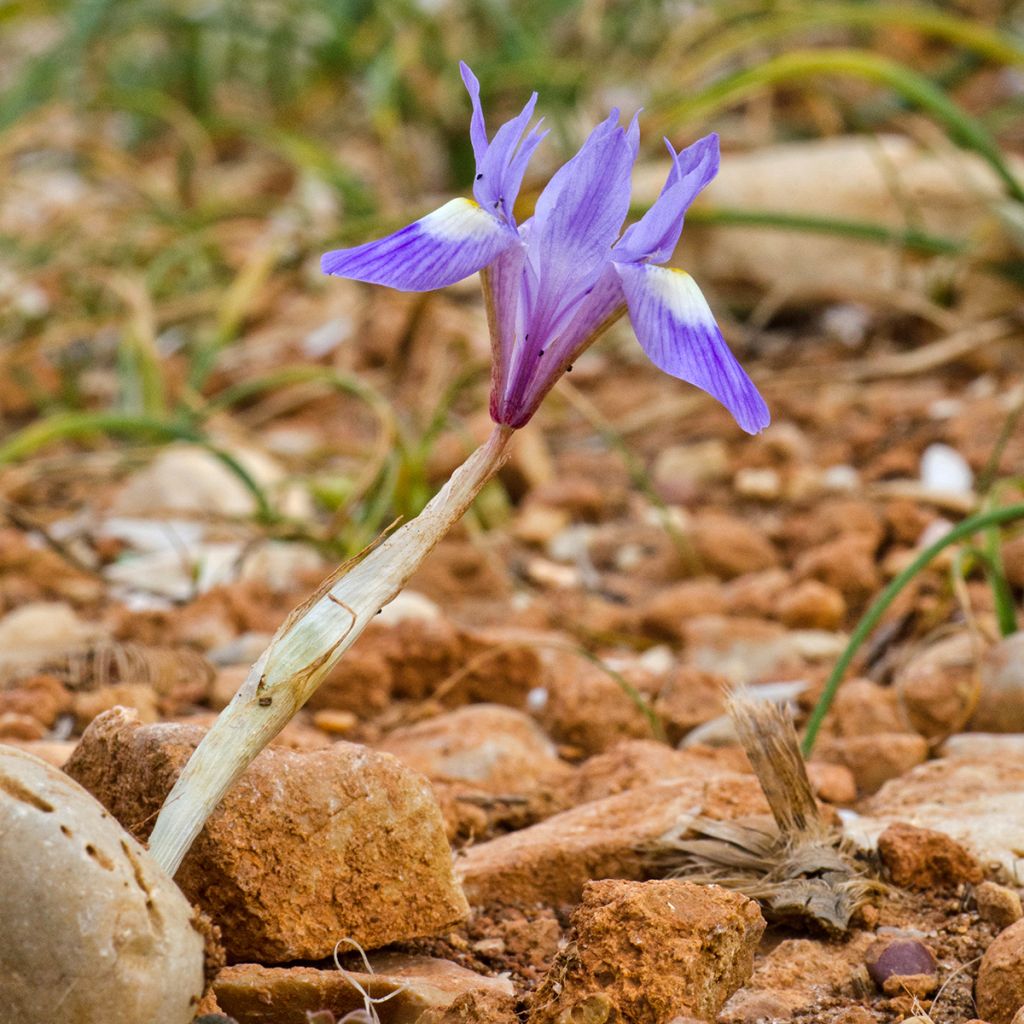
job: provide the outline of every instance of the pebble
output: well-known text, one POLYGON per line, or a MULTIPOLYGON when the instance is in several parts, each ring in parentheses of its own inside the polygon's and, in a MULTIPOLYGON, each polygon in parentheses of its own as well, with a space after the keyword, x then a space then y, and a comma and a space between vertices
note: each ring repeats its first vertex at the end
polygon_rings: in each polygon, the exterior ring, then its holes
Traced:
POLYGON ((191 1021, 204 988, 204 938, 195 926, 192 906, 143 849, 84 789, 54 767, 19 750, 0 746, 0 917, 4 939, 0 943, 1 1019, 20 1024, 138 1024, 142 1021, 181 1024, 191 1021))
POLYGON ((957 732, 964 727, 971 716, 979 696, 978 652, 970 634, 963 632, 946 637, 924 649, 897 671, 893 684, 901 709, 909 725, 917 732, 930 739, 939 739, 957 732))
POLYGON ((474 704, 394 731, 376 745, 376 749, 392 754, 405 764, 433 780, 466 783, 495 794, 523 794, 554 785, 572 773, 570 767, 559 759, 555 746, 528 714, 502 705, 474 704))
POLYGON ((569 942, 559 954, 531 1000, 529 1024, 558 1024, 569 1021, 597 1024, 614 1021, 623 1024, 667 1024, 682 1013, 704 1020, 712 1019, 731 994, 748 980, 753 970, 753 957, 766 924, 755 901, 712 885, 700 885, 680 880, 630 881, 610 880, 586 883, 581 902, 572 915, 569 942))
POLYGON ((1024 1005, 1024 919, 1002 931, 988 947, 981 961, 975 987, 977 1010, 980 1016, 993 1024, 1011 1024, 1015 1016, 1024 1005))
MULTIPOLYGON (((175 444, 164 447, 148 466, 133 475, 115 497, 111 509, 114 516, 141 517, 161 515, 168 512, 228 516, 250 516, 257 510, 255 497, 236 475, 217 457, 204 448, 187 444, 175 444)), ((312 503, 307 493, 299 488, 285 486, 285 472, 275 461, 263 452, 249 448, 231 452, 261 487, 280 492, 279 512, 297 519, 308 518, 312 513, 312 503)))
POLYGON ((817 750, 819 759, 844 765, 851 771, 862 794, 875 794, 886 782, 899 778, 912 768, 924 762, 928 754, 928 744, 924 738, 916 734, 892 732, 824 739, 817 750))
POLYGON ((698 556, 708 571, 721 579, 732 579, 750 572, 756 572, 776 567, 779 563, 779 557, 767 534, 757 526, 736 517, 720 513, 705 513, 695 518, 691 531, 692 540, 698 556))
POLYGON ((1021 919, 1024 915, 1020 896, 1017 891, 991 881, 982 881, 974 890, 974 896, 980 918, 1004 929, 1021 919))
POLYGON ((943 832, 917 827, 903 823, 896 823, 889 826, 878 838, 879 855, 894 884, 902 888, 919 891, 951 890, 964 883, 980 883, 984 875, 978 861, 959 843, 943 832))
MULTIPOLYGON (((220 928, 230 958, 268 963, 330 956, 338 937, 349 936, 367 948, 441 932, 464 917, 467 906, 454 878, 441 810, 427 781, 391 756, 339 741, 326 748, 303 753, 272 745, 259 755, 213 813, 176 876, 182 891, 206 910, 220 928)), ((65 770, 98 797, 120 821, 147 831, 172 783, 204 733, 200 727, 168 723, 144 726, 119 708, 94 720, 65 770)))
POLYGON ((922 454, 920 473, 921 482, 927 490, 944 493, 969 494, 973 491, 973 472, 962 454, 947 444, 935 443, 928 446, 922 454))
POLYGON ((930 949, 917 939, 887 938, 878 939, 865 953, 865 964, 872 979, 886 995, 894 996, 906 993, 924 999, 938 988, 937 965, 930 949))

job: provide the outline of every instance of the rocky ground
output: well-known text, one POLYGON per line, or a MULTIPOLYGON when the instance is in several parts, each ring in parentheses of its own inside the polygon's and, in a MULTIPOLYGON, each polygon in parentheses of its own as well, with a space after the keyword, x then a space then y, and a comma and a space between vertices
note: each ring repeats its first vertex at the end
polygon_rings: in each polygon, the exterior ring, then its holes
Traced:
MULTIPOLYGON (((1001 640, 977 545, 942 555, 904 590, 859 653, 806 766, 823 825, 856 892, 845 927, 818 925, 791 900, 781 915, 768 803, 725 709, 730 690, 791 707, 800 728, 862 613, 917 553, 981 503, 1019 501, 1024 464, 1016 291, 884 248, 791 234, 689 233, 727 334, 769 400, 774 425, 747 438, 712 401, 651 368, 623 325, 581 359, 520 437, 501 476, 216 810, 176 878, 200 920, 208 984, 197 1013, 242 1024, 331 1024, 342 1019, 399 1024, 639 1024, 916 1021, 1021 1024, 1024 999, 1024 682, 1021 633, 1001 640), (715 886, 682 854, 699 841, 734 858, 715 886)), ((256 282, 207 383, 209 437, 245 466, 280 515, 268 523, 249 489, 207 448, 183 442, 142 449, 86 433, 0 467, 0 807, 28 809, 33 844, 0 849, 20 870, 0 892, 0 922, 19 912, 45 872, 63 871, 67 929, 85 931, 79 911, 122 897, 140 935, 186 927, 190 911, 173 886, 151 879, 142 848, 118 836, 111 815, 143 843, 177 772, 284 618, 347 553, 359 551, 397 514, 412 514, 487 432, 485 314, 471 286, 423 298, 316 279, 312 249, 257 259, 263 225, 239 216, 214 227, 256 282), (366 383, 384 402, 312 378, 216 402, 231 386, 299 363, 366 383), (102 801, 77 805, 69 777, 102 801), (64 770, 51 775, 12 747, 64 770)), ((37 416, 40 387, 58 393, 77 344, 57 315, 55 330, 17 352, 0 377, 0 414, 13 433, 37 416)), ((788 159, 836 186, 829 204, 881 205, 861 140, 846 139, 788 159)), ((888 141, 892 159, 949 227, 976 224, 908 141, 888 141)), ((140 992, 197 954, 195 928, 177 944, 135 945, 140 992)), ((245 164, 251 195, 279 193, 282 223, 313 199, 275 163, 245 164)), ((194 314, 164 304, 154 315, 168 391, 187 391, 174 325, 194 314)), ((94 323, 98 354, 73 381, 86 405, 116 393, 115 359, 94 323)), ((117 234, 119 192, 90 186, 76 210, 94 238, 117 234)), ((726 163, 721 186, 742 208, 768 165, 762 152, 726 163)), ((1024 538, 1011 527, 994 538, 1017 606, 1024 588, 1024 538)), ((44 168, 18 184, 31 192, 19 208, 69 216, 44 168)), ((84 971, 92 945, 41 942, 41 964, 84 971)), ((206 185, 231 193, 241 164, 210 167, 206 185)), ((139 1010, 116 1005, 107 1024, 139 1020, 139 1010)), ((824 868, 801 882, 836 882, 824 868)))
MULTIPOLYGON (((442 546, 217 810, 176 878, 187 898, 209 918, 210 987, 200 1009, 248 1024, 339 1020, 357 1011, 384 1022, 833 1021, 852 1024, 913 1018, 1010 1024, 1024 1000, 1024 939, 1017 868, 1024 845, 1024 704, 1017 637, 993 642, 991 593, 979 578, 951 585, 949 560, 922 573, 887 616, 841 690, 808 768, 818 799, 852 844, 857 871, 877 882, 842 935, 763 918, 749 878, 739 891, 672 876, 672 842, 714 823, 764 822, 769 807, 724 711, 724 694, 737 684, 806 715, 856 619, 890 576, 973 501, 973 481, 991 452, 1014 384, 995 355, 976 355, 909 382, 846 383, 842 348, 819 337, 801 343, 809 385, 778 384, 796 341, 754 363, 774 408, 775 425, 760 438, 741 438, 709 404, 632 367, 630 410, 645 421, 627 434, 632 459, 649 467, 642 489, 625 458, 583 419, 560 410, 565 429, 527 430, 504 477, 505 524, 482 533, 475 518, 442 546), (660 403, 693 402, 693 412, 645 416, 660 403)), ((207 452, 179 445, 95 485, 95 455, 74 474, 8 472, 8 501, 51 500, 46 515, 0 531, 0 738, 61 767, 142 841, 184 760, 279 622, 328 567, 308 545, 247 537, 224 519, 248 499, 207 452), (58 485, 79 519, 67 540, 53 495, 58 485), (221 557, 220 583, 201 577, 221 557), (175 585, 192 587, 185 599, 166 597, 175 585)), ((597 353, 575 379, 586 401, 621 420, 622 385, 597 353)), ((1024 587, 1024 541, 1007 539, 1003 556, 1011 587, 1024 587)), ((434 453, 434 479, 458 458, 459 439, 444 434, 434 453)), ((278 437, 308 429, 316 413, 304 407, 274 426, 278 437)), ((1002 454, 1004 468, 1022 464, 1022 442, 1015 435, 1002 454)))

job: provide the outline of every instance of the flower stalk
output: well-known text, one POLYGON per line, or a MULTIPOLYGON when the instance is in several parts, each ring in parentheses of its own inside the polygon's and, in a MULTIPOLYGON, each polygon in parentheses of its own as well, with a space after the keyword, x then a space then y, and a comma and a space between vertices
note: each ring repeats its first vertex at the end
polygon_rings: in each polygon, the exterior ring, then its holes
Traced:
POLYGON ((471 455, 417 517, 401 527, 361 559, 338 568, 305 603, 292 612, 253 667, 236 694, 198 746, 163 804, 150 839, 150 853, 172 877, 215 807, 260 751, 283 729, 378 612, 397 595, 428 554, 463 515, 485 484, 493 477, 508 457, 513 429, 496 424, 488 440, 471 455))

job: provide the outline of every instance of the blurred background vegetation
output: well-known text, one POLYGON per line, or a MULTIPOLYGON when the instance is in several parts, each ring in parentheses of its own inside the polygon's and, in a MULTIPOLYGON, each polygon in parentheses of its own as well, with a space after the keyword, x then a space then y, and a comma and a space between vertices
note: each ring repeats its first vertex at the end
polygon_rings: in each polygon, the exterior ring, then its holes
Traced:
MULTIPOLYGON (((61 439, 192 440, 215 447, 257 494, 264 520, 281 519, 258 484, 214 439, 217 416, 286 387, 316 385, 344 395, 368 424, 328 474, 310 470, 317 498, 336 518, 363 524, 346 546, 362 544, 392 513, 414 511, 429 492, 426 461, 462 385, 486 386, 486 353, 479 350, 456 382, 410 414, 372 371, 336 366, 310 341, 304 361, 231 357, 233 345, 276 316, 280 331, 338 314, 295 307, 295 294, 320 294, 316 257, 326 247, 363 239, 434 207, 439 196, 466 189, 472 174, 466 98, 456 68, 466 59, 480 77, 492 126, 537 90, 552 137, 528 180, 524 203, 608 107, 645 108, 642 162, 661 160, 661 134, 680 146, 712 128, 721 132, 726 153, 750 152, 782 142, 894 132, 935 150, 968 151, 993 174, 992 221, 983 236, 954 236, 922 224, 911 208, 897 225, 851 211, 809 213, 787 210, 786 179, 778 180, 779 207, 714 204, 695 210, 690 222, 822 235, 879 244, 980 269, 1006 283, 1023 282, 1024 186, 1013 158, 1024 145, 1024 15, 1018 2, 943 3, 626 0, 316 0, 133 0, 15 0, 0 6, 0 193, 0 429, 0 465, 17 462, 61 439)), ((923 297, 939 323, 958 295, 932 281, 923 297)), ((753 303, 730 307, 741 326, 753 303)))

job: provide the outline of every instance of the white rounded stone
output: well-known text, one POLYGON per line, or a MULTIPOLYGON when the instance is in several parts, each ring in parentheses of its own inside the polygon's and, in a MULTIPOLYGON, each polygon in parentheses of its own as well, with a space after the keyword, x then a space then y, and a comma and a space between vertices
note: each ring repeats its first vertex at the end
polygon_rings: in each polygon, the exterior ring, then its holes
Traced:
POLYGON ((194 924, 194 912, 186 899, 146 852, 89 793, 56 768, 20 750, 0 744, 0 1023, 5 1024, 189 1024, 204 988, 204 939, 194 924))

